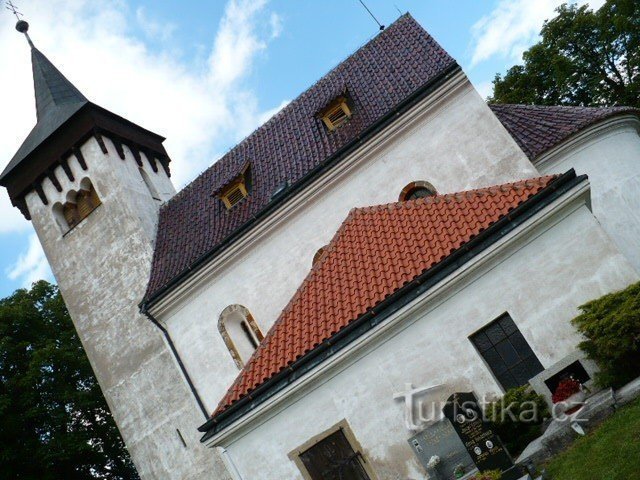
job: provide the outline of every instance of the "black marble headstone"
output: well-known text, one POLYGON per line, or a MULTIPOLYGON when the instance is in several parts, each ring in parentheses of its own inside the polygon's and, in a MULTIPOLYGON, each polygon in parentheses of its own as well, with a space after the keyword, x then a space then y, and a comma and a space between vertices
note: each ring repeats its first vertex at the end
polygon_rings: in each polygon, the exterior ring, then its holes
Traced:
POLYGON ((483 421, 482 413, 475 396, 472 392, 455 393, 449 397, 443 409, 444 416, 450 420, 452 425, 478 469, 482 471, 498 469, 504 472, 512 468, 514 464, 499 438, 493 431, 490 424, 483 421))
POLYGON ((427 427, 422 431, 410 438, 408 442, 425 469, 429 470, 428 463, 432 456, 438 456, 440 459, 440 463, 435 469, 440 478, 453 478, 453 472, 456 466, 463 465, 465 473, 475 469, 475 465, 458 435, 452 426, 449 420, 445 418, 427 427))

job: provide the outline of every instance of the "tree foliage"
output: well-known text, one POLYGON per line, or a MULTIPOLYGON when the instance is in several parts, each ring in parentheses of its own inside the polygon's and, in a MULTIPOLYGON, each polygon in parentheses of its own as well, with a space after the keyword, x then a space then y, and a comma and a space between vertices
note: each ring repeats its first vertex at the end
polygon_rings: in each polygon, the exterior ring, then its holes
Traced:
POLYGON ((598 364, 600 371, 595 380, 602 386, 619 387, 640 375, 640 283, 636 283, 621 291, 606 295, 590 302, 580 307, 582 313, 572 321, 580 333, 584 334, 585 340, 578 345, 586 354, 598 364))
POLYGON ((49 480, 72 479, 136 479, 138 476, 122 441, 69 316, 58 289, 45 281, 34 283, 30 290, 23 289, 0 301, 0 445, 0 478, 49 480))
POLYGON ((527 385, 508 389, 503 397, 485 405, 484 414, 493 425, 495 431, 503 442, 510 454, 515 456, 522 452, 531 441, 541 435, 541 426, 545 418, 549 418, 550 414, 544 397, 538 394, 527 385))
POLYGON ((557 10, 557 16, 544 24, 541 33, 542 39, 523 54, 524 64, 511 67, 503 77, 498 73, 493 82, 495 91, 489 101, 496 103, 516 103, 546 105, 608 106, 623 105, 640 107, 640 2, 636 0, 609 0, 597 11, 590 10, 587 5, 581 6, 563 4, 557 10))

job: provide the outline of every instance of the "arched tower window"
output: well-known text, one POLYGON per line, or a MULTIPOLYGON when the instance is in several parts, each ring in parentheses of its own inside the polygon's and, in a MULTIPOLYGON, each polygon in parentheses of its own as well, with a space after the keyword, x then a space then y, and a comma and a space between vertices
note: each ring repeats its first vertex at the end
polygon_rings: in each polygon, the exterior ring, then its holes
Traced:
POLYGON ((148 174, 144 169, 139 167, 139 172, 147 188, 151 195, 154 200, 161 201, 160 195, 148 174))
POLYGON ((86 178, 81 181, 79 191, 72 190, 67 193, 65 204, 56 203, 53 207, 54 214, 58 223, 64 231, 68 231, 74 227, 87 217, 91 212, 101 205, 101 201, 89 178, 86 178))
POLYGON ((404 187, 399 196, 399 201, 403 201, 414 200, 420 198, 437 195, 437 191, 433 185, 428 182, 424 181, 416 181, 410 183, 404 187))
POLYGON ((238 368, 242 368, 257 348, 264 337, 253 317, 247 308, 241 305, 230 305, 224 309, 220 315, 218 326, 221 335, 232 357, 238 368))

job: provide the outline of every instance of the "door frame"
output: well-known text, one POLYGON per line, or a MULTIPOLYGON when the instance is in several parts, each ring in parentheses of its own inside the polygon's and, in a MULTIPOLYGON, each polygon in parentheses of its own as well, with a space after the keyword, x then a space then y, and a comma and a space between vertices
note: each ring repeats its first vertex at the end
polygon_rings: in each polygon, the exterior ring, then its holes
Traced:
POLYGON ((356 454, 357 452, 361 460, 361 465, 371 480, 379 480, 376 475, 369 460, 365 454, 364 450, 356 438, 346 419, 342 419, 341 421, 331 427, 316 435, 290 452, 288 456, 298 468, 305 480, 313 480, 300 457, 300 455, 330 435, 340 430, 342 430, 349 444, 356 454))

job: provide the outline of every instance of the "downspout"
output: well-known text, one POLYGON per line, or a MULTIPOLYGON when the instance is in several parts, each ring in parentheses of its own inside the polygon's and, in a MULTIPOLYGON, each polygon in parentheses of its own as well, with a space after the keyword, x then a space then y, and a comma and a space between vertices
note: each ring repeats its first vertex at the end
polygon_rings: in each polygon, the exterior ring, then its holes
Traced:
POLYGON ((230 474, 233 480, 243 480, 241 475, 231 457, 227 450, 223 447, 218 446, 216 449, 223 461, 227 470, 230 474))
POLYGON ((159 328, 164 335, 174 357, 177 362, 184 377, 199 407, 205 418, 208 420, 210 416, 197 390, 190 377, 186 368, 179 355, 171 338, 169 333, 155 318, 146 308, 142 308, 141 311, 151 322, 159 328))

